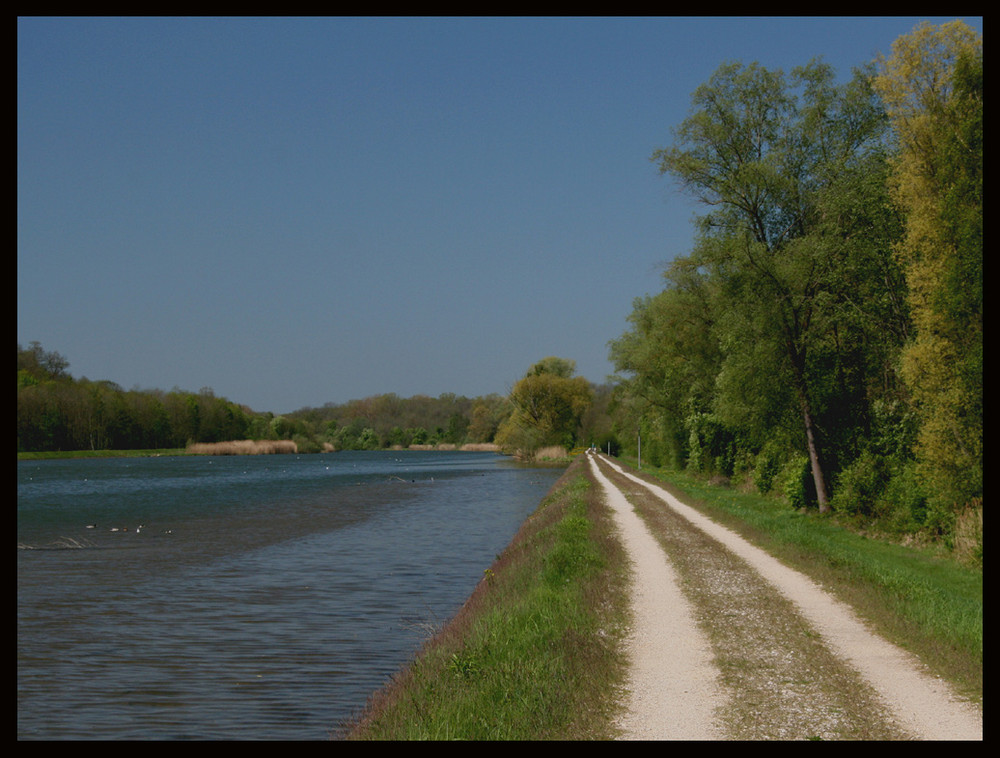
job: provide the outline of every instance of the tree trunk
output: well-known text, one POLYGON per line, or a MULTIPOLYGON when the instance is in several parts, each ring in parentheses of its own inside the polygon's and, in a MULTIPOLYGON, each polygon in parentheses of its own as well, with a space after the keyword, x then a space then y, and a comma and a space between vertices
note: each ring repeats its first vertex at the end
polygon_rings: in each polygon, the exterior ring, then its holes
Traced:
POLYGON ((816 439, 815 423, 812 416, 805 379, 804 356, 789 342, 789 351, 796 383, 796 389, 802 413, 811 468, 816 491, 819 513, 826 513, 830 511, 829 499, 827 493, 819 445, 816 439))
POLYGON ((830 509, 818 447, 816 442, 814 426, 808 402, 804 394, 800 394, 804 422, 809 456, 817 497, 817 501, 820 513, 827 513, 830 509))

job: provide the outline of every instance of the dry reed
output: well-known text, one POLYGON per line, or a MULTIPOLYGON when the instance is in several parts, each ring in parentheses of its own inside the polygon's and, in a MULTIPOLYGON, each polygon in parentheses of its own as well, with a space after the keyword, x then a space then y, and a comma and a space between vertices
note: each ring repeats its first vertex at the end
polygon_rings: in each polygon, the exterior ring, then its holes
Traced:
POLYGON ((555 460, 567 458, 569 454, 565 447, 557 446, 551 446, 543 447, 536 451, 534 457, 535 461, 555 460))
POLYGON ((187 448, 187 453, 195 455, 253 455, 298 453, 296 442, 289 440, 234 440, 217 443, 192 443, 187 448))
POLYGON ((467 443, 460 446, 453 443, 439 443, 435 444, 410 444, 407 449, 414 451, 452 451, 475 452, 499 452, 499 447, 492 443, 467 443))
POLYGON ((983 557, 983 517, 982 498, 977 498, 957 515, 954 533, 954 551, 961 562, 974 564, 981 564, 983 557))

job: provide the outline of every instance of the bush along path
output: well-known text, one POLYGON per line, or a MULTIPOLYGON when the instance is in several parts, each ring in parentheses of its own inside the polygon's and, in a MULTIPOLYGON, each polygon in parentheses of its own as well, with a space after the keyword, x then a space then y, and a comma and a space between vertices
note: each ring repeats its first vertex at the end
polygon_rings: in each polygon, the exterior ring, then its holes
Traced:
POLYGON ((623 540, 634 564, 633 627, 628 641, 630 665, 626 700, 618 726, 623 739, 826 740, 982 740, 982 708, 959 699, 944 682, 925 672, 915 658, 872 633, 848 607, 808 579, 676 499, 664 489, 593 453, 588 462, 616 516, 623 540))

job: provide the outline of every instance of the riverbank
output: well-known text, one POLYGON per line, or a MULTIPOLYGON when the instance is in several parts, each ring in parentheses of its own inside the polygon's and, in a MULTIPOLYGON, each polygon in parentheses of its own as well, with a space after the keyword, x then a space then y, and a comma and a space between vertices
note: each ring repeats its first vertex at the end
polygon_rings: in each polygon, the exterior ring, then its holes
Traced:
POLYGON ((103 458, 115 458, 134 457, 138 458, 188 455, 185 448, 171 449, 114 450, 88 450, 66 451, 22 452, 17 453, 17 461, 72 459, 103 458))
POLYGON ((372 697, 365 712, 343 730, 349 740, 447 740, 607 739, 615 736, 614 715, 625 674, 625 661, 619 652, 628 625, 627 598, 620 588, 627 587, 629 567, 608 510, 587 471, 583 455, 575 459, 496 561, 485 571, 482 580, 455 618, 425 645, 415 660, 372 697))
MULTIPOLYGON (((484 578, 455 620, 425 646, 415 661, 373 696, 366 711, 344 730, 348 739, 607 739, 627 736, 621 717, 627 705, 628 640, 637 618, 630 605, 632 580, 640 584, 601 488, 579 455, 484 578), (549 582, 558 566, 576 571, 562 581, 578 590, 562 593, 549 582), (558 536, 565 531, 577 537, 564 542, 558 536)), ((832 592, 886 639, 920 658, 920 664, 974 703, 982 704, 982 573, 917 549, 883 543, 854 533, 830 519, 794 511, 782 503, 646 468, 641 478, 670 488, 698 511, 727 526, 832 592)), ((721 705, 726 723, 718 739, 774 739, 781 734, 806 734, 808 738, 907 739, 903 730, 861 693, 839 656, 820 646, 816 632, 789 610, 777 615, 778 599, 747 608, 748 619, 758 613, 789 639, 776 647, 752 636, 762 623, 742 627, 724 622, 732 610, 732 598, 708 613, 715 665, 723 665, 732 708, 721 705), (794 664, 779 687, 768 678, 776 660, 783 660, 796 647, 802 663, 794 664), (802 687, 814 688, 837 707, 812 709, 812 696, 795 696, 802 687), (830 670, 844 671, 841 681, 826 681, 830 670)), ((664 504, 651 503, 647 523, 662 538, 677 531, 657 523, 664 504)), ((713 591, 693 591, 696 606, 711 609, 713 591)), ((696 562, 687 570, 696 575, 706 567, 696 562)), ((732 560, 718 552, 716 563, 732 560)))

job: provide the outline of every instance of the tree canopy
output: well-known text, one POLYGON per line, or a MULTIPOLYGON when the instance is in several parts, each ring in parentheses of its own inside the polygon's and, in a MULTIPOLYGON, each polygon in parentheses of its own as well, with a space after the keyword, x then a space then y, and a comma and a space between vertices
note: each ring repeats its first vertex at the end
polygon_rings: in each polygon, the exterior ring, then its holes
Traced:
POLYGON ((672 145, 652 152, 653 163, 701 206, 693 249, 666 268, 662 293, 636 300, 627 332, 610 344, 610 356, 618 372, 614 409, 621 440, 631 439, 628 429, 642 428, 643 454, 672 465, 751 479, 763 492, 779 488, 792 502, 867 514, 892 512, 911 525, 946 529, 946 513, 982 497, 982 40, 961 22, 939 26, 921 25, 894 45, 892 57, 858 66, 844 82, 817 59, 787 73, 754 63, 726 62, 693 94, 690 115, 674 128, 672 145))
POLYGON ((506 451, 528 456, 544 446, 561 446, 569 450, 577 441, 581 420, 593 403, 593 393, 589 382, 584 377, 574 376, 576 368, 575 361, 553 357, 547 357, 533 365, 514 386, 509 395, 512 413, 499 427, 496 438, 497 444, 506 451))
POLYGON ((714 410, 723 421, 738 425, 783 414, 780 405, 796 404, 820 510, 828 508, 827 477, 832 450, 821 418, 824 405, 831 401, 824 379, 816 374, 850 358, 830 342, 843 309, 842 294, 854 285, 841 263, 861 256, 844 225, 858 222, 835 215, 833 206, 844 193, 863 191, 858 185, 872 170, 871 163, 884 159, 885 120, 863 71, 845 85, 836 85, 831 67, 815 61, 786 75, 757 65, 725 64, 693 96, 694 113, 675 130, 675 146, 653 153, 662 173, 671 174, 708 209, 699 222, 699 239, 691 263, 712 277, 716 333, 725 347, 718 369, 714 410), (777 396, 763 384, 777 378, 785 396, 777 396))
POLYGON ((905 270, 915 334, 903 353, 902 371, 920 419, 918 451, 922 474, 935 484, 936 496, 954 505, 982 497, 982 362, 983 54, 981 38, 960 21, 936 27, 925 23, 894 43, 891 56, 883 60, 875 84, 885 103, 899 144, 893 164, 893 191, 906 216, 905 234, 894 249, 905 270))

